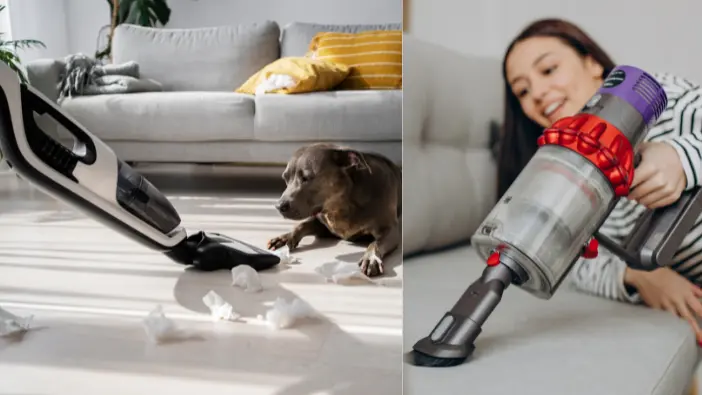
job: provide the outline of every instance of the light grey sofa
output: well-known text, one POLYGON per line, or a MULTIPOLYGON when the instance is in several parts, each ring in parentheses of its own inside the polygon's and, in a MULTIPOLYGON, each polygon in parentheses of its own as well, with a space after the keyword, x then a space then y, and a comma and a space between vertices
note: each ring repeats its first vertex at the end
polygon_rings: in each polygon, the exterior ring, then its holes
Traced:
MULTIPOLYGON (((500 119, 502 92, 499 60, 471 58, 405 34, 404 44, 404 127, 403 216, 404 323, 403 334, 405 351, 410 351, 415 342, 427 335, 473 281, 478 278, 485 266, 467 241, 491 208, 495 199, 495 164, 490 155, 489 122, 500 119)), ((403 373, 404 395, 457 394, 501 395, 506 394, 535 395, 682 395, 691 381, 698 361, 698 347, 689 324, 665 312, 608 300, 578 292, 565 283, 550 301, 539 300, 514 286, 507 289, 501 302, 484 326, 471 361, 453 368, 421 368, 406 364, 403 373)))
MULTIPOLYGON (((312 142, 329 141, 384 154, 400 164, 402 156, 402 91, 333 91, 288 95, 250 95, 235 93, 236 89, 260 69, 282 56, 303 56, 315 33, 323 31, 356 32, 366 30, 402 29, 400 24, 370 25, 328 25, 305 23, 293 23, 281 28, 276 22, 265 21, 245 25, 184 29, 156 29, 124 24, 116 29, 113 44, 113 62, 137 61, 141 77, 154 79, 163 85, 165 91, 76 97, 61 101, 60 105, 81 124, 108 144, 123 160, 137 162, 271 164, 285 164, 296 147, 312 142)), ((26 64, 30 83, 55 102, 58 97, 57 84, 65 64, 62 59, 41 59, 26 64)), ((67 134, 57 131, 62 138, 67 134)))

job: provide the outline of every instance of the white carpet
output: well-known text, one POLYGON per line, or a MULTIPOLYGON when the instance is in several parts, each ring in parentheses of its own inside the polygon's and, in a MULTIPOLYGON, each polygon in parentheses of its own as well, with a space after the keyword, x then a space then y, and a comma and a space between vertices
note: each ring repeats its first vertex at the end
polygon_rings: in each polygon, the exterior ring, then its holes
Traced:
MULTIPOLYGON (((201 273, 188 270, 38 192, 4 182, 0 198, 0 307, 22 316, 33 315, 32 329, 20 337, 0 338, 0 394, 141 394, 145 393, 192 394, 201 392, 254 395, 261 394, 299 395, 326 394, 402 394, 402 299, 400 253, 387 260, 385 285, 365 284, 346 286, 328 282, 314 270, 321 264, 332 261, 356 262, 364 248, 342 242, 311 248, 312 238, 303 239, 301 251, 292 254, 301 262, 260 274, 264 290, 259 293, 247 293, 233 286, 230 272, 201 273), (296 297, 310 304, 321 317, 304 321, 288 329, 272 330, 256 317, 265 313, 279 296, 291 302, 296 297), (164 344, 150 344, 141 320, 159 304, 168 316, 191 336, 185 340, 164 344), (243 318, 238 321, 213 322, 202 299, 211 289, 223 297, 243 318)), ((293 223, 280 218, 272 207, 276 193, 217 193, 169 194, 188 228, 220 232, 263 247, 269 238, 290 230, 293 223)))

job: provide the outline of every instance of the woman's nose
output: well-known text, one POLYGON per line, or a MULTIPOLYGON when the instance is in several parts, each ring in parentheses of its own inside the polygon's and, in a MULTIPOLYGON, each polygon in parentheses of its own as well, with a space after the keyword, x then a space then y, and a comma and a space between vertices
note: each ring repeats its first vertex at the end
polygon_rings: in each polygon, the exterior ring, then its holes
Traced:
POLYGON ((535 101, 539 103, 542 102, 548 92, 548 87, 546 83, 542 82, 540 82, 532 84, 532 96, 535 101))

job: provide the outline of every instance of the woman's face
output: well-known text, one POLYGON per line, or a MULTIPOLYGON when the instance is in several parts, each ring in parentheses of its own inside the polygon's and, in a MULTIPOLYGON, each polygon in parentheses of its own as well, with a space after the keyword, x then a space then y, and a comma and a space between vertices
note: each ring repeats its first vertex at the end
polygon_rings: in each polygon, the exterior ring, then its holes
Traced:
POLYGON ((512 90, 518 99, 525 114, 534 121, 544 127, 549 127, 557 120, 566 116, 571 116, 580 111, 601 85, 603 68, 590 57, 583 58, 572 48, 559 39, 552 37, 533 37, 523 40, 514 46, 506 61, 506 74, 512 90))

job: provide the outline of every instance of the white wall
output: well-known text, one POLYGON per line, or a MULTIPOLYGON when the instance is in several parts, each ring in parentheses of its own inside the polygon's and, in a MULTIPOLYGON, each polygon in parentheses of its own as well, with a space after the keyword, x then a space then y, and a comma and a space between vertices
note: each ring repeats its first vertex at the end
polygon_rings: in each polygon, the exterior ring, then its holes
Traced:
POLYGON ((408 26, 411 33, 427 41, 446 46, 469 55, 492 58, 500 60, 509 41, 526 25, 537 18, 556 16, 566 18, 579 25, 595 39, 614 59, 616 63, 628 63, 652 72, 667 71, 688 77, 702 83, 702 33, 699 22, 702 11, 702 2, 688 0, 476 0, 410 0, 410 12, 408 26))
MULTIPOLYGON (((6 7, 5 9, 0 15, 0 33, 2 33, 2 38, 5 40, 12 40, 11 31, 10 20, 9 15, 9 11, 6 7)), ((0 5, 7 7, 7 0, 0 0, 0 5)))
POLYGON ((4 0, 7 6, 3 13, 4 18, 9 17, 9 24, 11 31, 11 38, 16 40, 27 39, 33 39, 40 40, 46 45, 46 49, 40 48, 21 52, 20 56, 23 62, 42 57, 64 57, 69 51, 65 10, 66 6, 66 0, 4 0))
MULTIPOLYGON (((252 22, 269 19, 283 24, 293 21, 300 21, 341 24, 368 23, 397 23, 402 21, 402 0, 355 0, 351 1, 331 0, 168 0, 172 13, 168 27, 199 27, 252 22)), ((27 55, 27 60, 43 56, 64 56, 70 53, 82 52, 91 55, 96 52, 99 30, 110 23, 109 6, 105 0, 2 0, 10 2, 13 38, 32 38, 44 41, 49 49, 27 55)))
MULTIPOLYGON (((179 28, 184 27, 202 27, 253 22, 267 19, 277 21, 282 25, 294 21, 316 22, 340 24, 351 23, 385 23, 402 21, 402 0, 355 0, 351 1, 331 0, 168 0, 172 12, 169 27, 179 28), (373 7, 376 11, 370 12, 373 7)), ((109 23, 109 8, 105 0, 67 0, 71 49, 75 52, 94 53, 97 34, 101 26, 109 23)))

